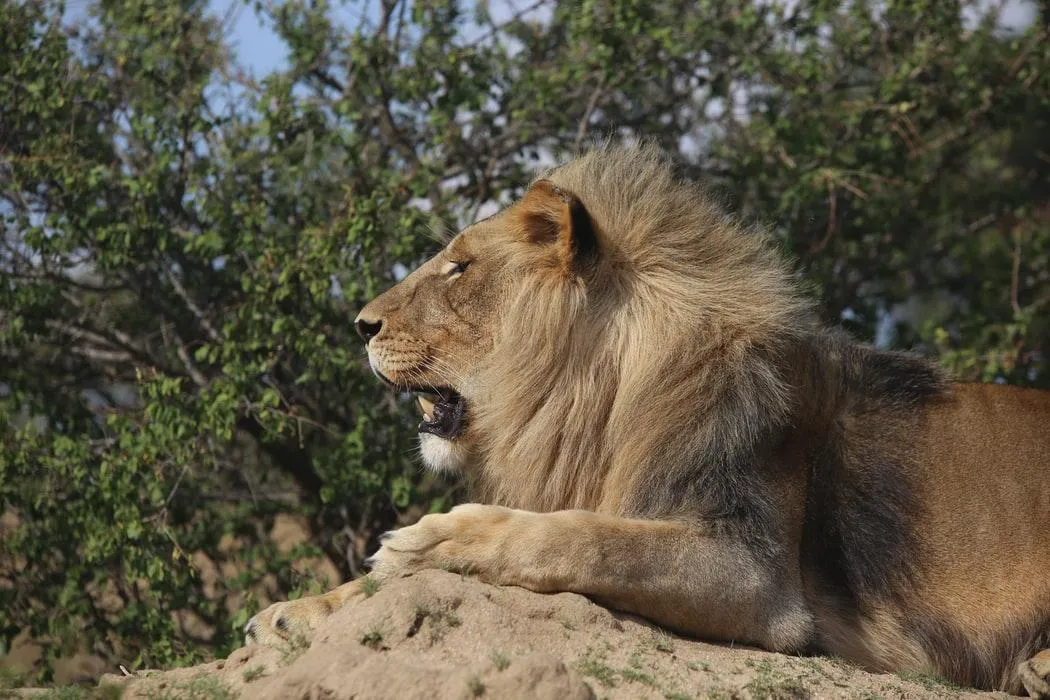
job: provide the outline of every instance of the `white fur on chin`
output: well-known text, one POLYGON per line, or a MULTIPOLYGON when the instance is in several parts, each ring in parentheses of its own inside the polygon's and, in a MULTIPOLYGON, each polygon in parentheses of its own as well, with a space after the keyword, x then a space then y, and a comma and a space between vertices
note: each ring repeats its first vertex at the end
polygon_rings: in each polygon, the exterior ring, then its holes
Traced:
POLYGON ((449 440, 430 433, 420 433, 419 436, 422 459, 425 466, 432 471, 439 473, 457 474, 461 472, 466 462, 466 449, 457 445, 455 441, 449 440))

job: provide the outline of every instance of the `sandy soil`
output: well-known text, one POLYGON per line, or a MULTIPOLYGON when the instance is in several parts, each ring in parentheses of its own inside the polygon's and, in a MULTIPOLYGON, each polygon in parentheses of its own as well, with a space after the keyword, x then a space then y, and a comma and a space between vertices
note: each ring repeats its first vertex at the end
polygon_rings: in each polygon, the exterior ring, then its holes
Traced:
POLYGON ((784 656, 748 648, 713 645, 674 636, 634 617, 611 612, 576 594, 539 595, 518 588, 490 586, 455 574, 434 570, 386 584, 370 598, 339 611, 323 627, 312 644, 293 644, 281 650, 253 646, 237 650, 228 659, 186 669, 141 672, 131 677, 106 676, 101 684, 120 684, 125 698, 271 698, 336 699, 532 698, 556 700, 595 698, 753 698, 909 698, 994 696, 948 686, 931 678, 869 674, 834 659, 784 656))

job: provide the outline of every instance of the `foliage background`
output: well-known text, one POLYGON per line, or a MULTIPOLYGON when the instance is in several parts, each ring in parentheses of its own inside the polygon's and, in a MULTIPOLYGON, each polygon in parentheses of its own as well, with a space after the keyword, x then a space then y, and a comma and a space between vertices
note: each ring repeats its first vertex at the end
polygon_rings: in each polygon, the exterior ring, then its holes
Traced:
POLYGON ((933 0, 753 2, 661 0, 540 0, 527 5, 391 0, 337 4, 316 0, 250 6, 288 45, 290 65, 260 77, 245 71, 229 48, 228 25, 200 0, 95 0, 76 24, 56 0, 0 0, 0 651, 26 628, 45 645, 44 681, 56 656, 80 648, 129 667, 189 662, 239 645, 239 628, 263 591, 279 596, 321 586, 301 558, 322 553, 352 577, 384 528, 455 500, 455 486, 423 476, 413 459, 414 412, 370 377, 350 323, 358 307, 437 247, 429 232, 462 224, 519 194, 531 174, 599 136, 655 138, 739 211, 772 227, 823 304, 825 316, 869 341, 935 354, 961 378, 1050 387, 1050 4, 1029 5, 1024 27, 1003 28, 997 4, 933 0), (268 534, 281 513, 306 516, 314 545, 282 551, 268 534), (188 610, 212 631, 196 639, 179 624, 188 610))

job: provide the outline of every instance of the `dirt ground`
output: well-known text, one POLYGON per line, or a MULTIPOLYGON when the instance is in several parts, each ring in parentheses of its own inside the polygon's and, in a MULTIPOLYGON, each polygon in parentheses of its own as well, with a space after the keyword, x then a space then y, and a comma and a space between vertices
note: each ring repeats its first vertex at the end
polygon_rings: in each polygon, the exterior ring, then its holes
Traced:
POLYGON ((707 644, 671 635, 637 618, 609 611, 576 594, 539 595, 518 588, 490 586, 452 573, 430 571, 383 585, 372 597, 337 612, 319 632, 313 644, 293 644, 281 650, 253 646, 236 650, 228 659, 186 669, 141 672, 129 677, 106 675, 101 684, 103 697, 170 699, 280 698, 336 700, 340 699, 531 698, 557 700, 596 698, 751 698, 755 700, 786 698, 859 698, 1006 697, 954 688, 929 677, 864 673, 836 659, 786 656, 747 648, 707 644))

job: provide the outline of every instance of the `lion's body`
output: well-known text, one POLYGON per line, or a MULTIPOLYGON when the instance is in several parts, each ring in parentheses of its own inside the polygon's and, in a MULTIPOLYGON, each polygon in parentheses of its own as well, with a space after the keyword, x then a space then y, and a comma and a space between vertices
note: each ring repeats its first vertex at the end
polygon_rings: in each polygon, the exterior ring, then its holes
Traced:
MULTIPOLYGON (((833 417, 828 429, 811 435, 804 469, 810 475, 800 544, 805 595, 817 621, 815 646, 874 669, 924 671, 948 677, 960 684, 1019 691, 1016 667, 1050 645, 1050 487, 1047 483, 1050 443, 1044 426, 1050 425, 1050 393, 990 385, 952 384, 936 391, 909 370, 910 359, 898 367, 881 367, 887 382, 868 376, 843 395, 843 410, 833 417), (830 457, 818 446, 821 439, 831 446, 830 457), (870 413, 864 401, 880 403, 870 413)), ((890 363, 901 358, 884 355, 890 363)))
MULTIPOLYGON (((463 472, 476 504, 394 532, 374 559, 375 576, 392 576, 440 565, 540 591, 572 590, 698 637, 755 642, 773 650, 822 649, 875 669, 938 672, 958 682, 1019 691, 1021 680, 1035 694, 1050 675, 1050 659, 1036 654, 1050 643, 1050 394, 1002 387, 947 384, 931 365, 913 357, 865 348, 822 325, 763 235, 722 214, 696 187, 676 179, 667 160, 653 148, 597 150, 550 173, 512 207, 463 231, 444 251, 366 308, 358 318, 375 372, 400 388, 435 388, 422 443, 424 460, 437 470, 463 472)), ((307 602, 260 620, 304 621, 345 600, 353 584, 320 603, 307 602)))

